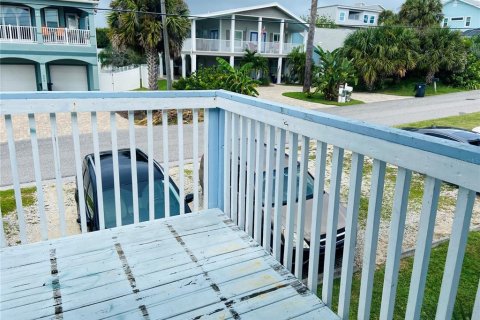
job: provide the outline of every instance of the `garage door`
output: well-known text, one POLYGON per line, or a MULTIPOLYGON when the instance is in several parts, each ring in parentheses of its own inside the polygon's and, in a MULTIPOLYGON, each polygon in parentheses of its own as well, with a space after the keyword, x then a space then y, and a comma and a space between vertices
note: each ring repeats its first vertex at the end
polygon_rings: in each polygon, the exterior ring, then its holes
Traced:
POLYGON ((50 65, 49 69, 50 71, 50 78, 53 85, 52 88, 53 91, 88 91, 87 69, 86 66, 78 66, 56 65, 50 65))
POLYGON ((11 91, 37 91, 37 85, 35 67, 34 65, 18 65, 0 64, 0 89, 2 92, 11 91))

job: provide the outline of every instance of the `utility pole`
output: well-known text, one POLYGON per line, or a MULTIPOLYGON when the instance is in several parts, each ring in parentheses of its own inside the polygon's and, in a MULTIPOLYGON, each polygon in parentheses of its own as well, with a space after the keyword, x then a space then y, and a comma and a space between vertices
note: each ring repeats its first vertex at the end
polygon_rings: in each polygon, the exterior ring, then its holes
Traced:
POLYGON ((161 0, 162 23, 163 38, 164 44, 165 64, 166 70, 167 86, 167 90, 172 90, 172 80, 171 73, 170 56, 169 45, 168 36, 167 25, 166 20, 167 20, 165 4, 165 0, 161 0))
POLYGON ((305 50, 306 50, 305 76, 304 78, 303 91, 305 93, 309 93, 312 82, 312 62, 313 48, 313 44, 315 29, 315 25, 317 13, 317 0, 312 0, 311 4, 310 15, 310 19, 308 35, 307 42, 305 50))

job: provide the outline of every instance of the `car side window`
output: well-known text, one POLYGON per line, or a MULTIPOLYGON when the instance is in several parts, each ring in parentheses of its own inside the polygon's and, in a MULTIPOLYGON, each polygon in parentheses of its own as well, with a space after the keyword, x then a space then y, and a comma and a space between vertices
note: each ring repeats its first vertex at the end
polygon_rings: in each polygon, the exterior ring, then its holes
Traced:
POLYGON ((94 210, 93 191, 93 189, 91 184, 90 182, 87 186, 87 191, 85 194, 87 207, 87 211, 90 218, 92 218, 94 210))
POLYGON ((451 137, 439 134, 433 133, 426 133, 426 135, 432 136, 440 138, 449 140, 456 141, 456 140, 451 138, 451 137))

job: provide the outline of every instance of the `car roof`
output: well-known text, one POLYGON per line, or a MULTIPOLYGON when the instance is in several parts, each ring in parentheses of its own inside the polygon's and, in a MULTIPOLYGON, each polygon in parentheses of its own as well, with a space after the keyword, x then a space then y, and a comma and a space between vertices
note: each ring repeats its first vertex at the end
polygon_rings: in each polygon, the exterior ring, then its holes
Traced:
POLYGON ((437 134, 445 136, 460 142, 470 143, 476 141, 480 140, 480 134, 467 130, 459 128, 449 127, 426 127, 424 128, 402 128, 405 130, 416 132, 424 134, 437 134))
MULTIPOLYGON (((104 189, 113 188, 114 179, 113 160, 113 155, 111 150, 100 153, 100 159, 102 178, 102 186, 104 189)), ((131 174, 131 156, 130 149, 118 149, 118 155, 119 177, 122 184, 131 184, 132 179, 131 174)), ((148 156, 139 149, 136 149, 137 179, 139 181, 148 181, 148 156)), ((163 173, 159 168, 160 166, 154 162, 154 166, 155 178, 163 178, 163 173)), ((86 156, 90 160, 95 171, 95 158, 93 153, 86 156)))

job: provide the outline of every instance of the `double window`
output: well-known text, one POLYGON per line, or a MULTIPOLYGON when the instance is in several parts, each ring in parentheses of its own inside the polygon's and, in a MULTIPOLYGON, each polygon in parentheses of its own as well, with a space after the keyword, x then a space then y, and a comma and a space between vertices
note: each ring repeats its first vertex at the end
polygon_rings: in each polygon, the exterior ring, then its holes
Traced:
POLYGON ((58 28, 59 26, 59 21, 58 10, 53 8, 46 8, 45 10, 44 8, 45 22, 46 26, 49 27, 54 28, 58 28))
POLYGON ((444 18, 443 21, 443 27, 447 27, 448 25, 448 18, 444 18))
POLYGON ((345 12, 340 12, 339 19, 341 21, 345 21, 345 12))
POLYGON ((465 27, 469 27, 471 24, 471 17, 466 17, 465 23, 465 27))
POLYGON ((10 6, 4 5, 0 5, 0 24, 4 25, 21 26, 31 26, 31 22, 30 9, 26 7, 10 6))
POLYGON ((364 20, 363 18, 364 23, 368 23, 368 19, 369 21, 368 16, 369 15, 364 15, 364 20))
POLYGON ((374 24, 375 20, 375 16, 370 16, 370 24, 374 24))
POLYGON ((351 20, 359 20, 360 18, 360 12, 356 11, 349 11, 348 19, 351 20))

